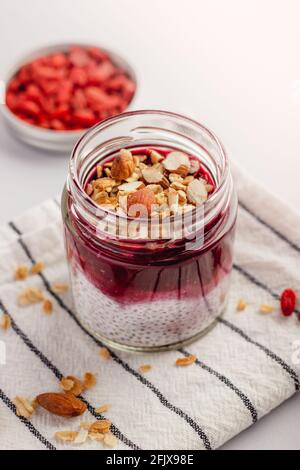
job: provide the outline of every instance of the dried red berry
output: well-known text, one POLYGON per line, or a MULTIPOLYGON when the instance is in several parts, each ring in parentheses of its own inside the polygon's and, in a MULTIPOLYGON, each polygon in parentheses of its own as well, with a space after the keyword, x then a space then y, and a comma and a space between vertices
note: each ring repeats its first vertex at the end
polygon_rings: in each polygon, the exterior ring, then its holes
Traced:
POLYGON ((284 316, 290 316, 295 310, 297 298, 297 296, 293 289, 287 288, 289 289, 286 289, 282 292, 280 301, 281 305, 281 309, 284 316))

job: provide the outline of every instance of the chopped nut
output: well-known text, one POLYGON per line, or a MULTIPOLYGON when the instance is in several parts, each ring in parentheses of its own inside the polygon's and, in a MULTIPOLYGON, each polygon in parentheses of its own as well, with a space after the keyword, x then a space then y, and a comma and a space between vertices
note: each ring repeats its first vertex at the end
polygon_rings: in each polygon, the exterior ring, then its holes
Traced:
POLYGON ((128 214, 131 216, 138 216, 140 217, 151 213, 152 207, 156 203, 155 195, 152 191, 147 188, 143 188, 136 191, 130 194, 128 198, 128 214), (135 205, 137 210, 135 212, 135 205), (133 205, 133 209, 129 209, 132 207, 133 205))
POLYGON ((148 167, 143 170, 142 171, 142 175, 145 180, 148 184, 160 184, 163 180, 164 176, 162 172, 160 170, 153 167, 148 167))
POLYGON ((93 441, 103 441, 104 439, 104 434, 99 433, 95 433, 89 432, 88 437, 93 441))
POLYGON ((151 150, 150 153, 150 157, 152 164, 155 164, 160 162, 164 159, 163 155, 162 155, 158 152, 154 150, 151 150))
POLYGON ((64 390, 71 393, 76 396, 79 396, 83 391, 84 387, 81 381, 77 377, 73 376, 66 376, 61 379, 60 383, 63 389, 64 390))
POLYGON ((185 192, 186 190, 186 186, 183 184, 179 182, 173 182, 170 187, 176 190, 181 190, 185 192))
POLYGON ((178 204, 179 198, 178 194, 176 190, 172 188, 170 188, 168 194, 168 202, 170 210, 171 213, 176 214, 178 209, 178 204))
POLYGON ((175 173, 170 173, 168 177, 169 177, 170 182, 173 183, 177 182, 179 183, 183 183, 184 179, 179 174, 175 173))
POLYGON ((193 182, 194 176, 190 175, 190 176, 185 177, 182 182, 183 182, 184 185, 188 185, 192 180, 193 182))
POLYGON ((102 419, 104 420, 98 420, 91 424, 89 431, 93 433, 103 433, 101 434, 107 433, 109 432, 111 425, 111 421, 106 419, 102 419))
POLYGON ((189 355, 189 356, 178 358, 176 361, 176 365, 179 366, 187 366, 193 364, 197 359, 198 358, 194 355, 189 355))
POLYGON ((189 202, 193 203, 197 206, 199 206, 204 202, 207 200, 207 192, 205 186, 200 180, 196 179, 195 179, 189 183, 187 187, 187 195, 189 202))
POLYGON ((21 396, 16 396, 14 402, 14 403, 16 407, 16 412, 18 416, 21 416, 25 418, 30 418, 34 410, 33 406, 31 404, 25 397, 21 396))
POLYGON ((179 199, 179 204, 182 205, 186 204, 187 198, 186 194, 183 190, 179 190, 177 191, 179 199))
POLYGON ((260 312, 263 313, 272 313, 274 311, 274 307, 268 304, 261 304, 260 307, 260 312))
POLYGON ((40 289, 32 287, 27 287, 19 294, 18 298, 20 305, 24 306, 32 304, 43 301, 44 299, 43 293, 40 289))
POLYGON ((103 169, 102 165, 98 164, 96 168, 97 176, 97 178, 101 178, 103 174, 103 169))
POLYGON ((152 369, 152 365, 148 364, 143 364, 139 367, 139 371, 142 373, 146 373, 150 371, 152 369))
POLYGON ((0 328, 4 330, 8 330, 11 326, 11 320, 10 316, 6 313, 3 313, 2 317, 1 315, 1 319, 0 328))
POLYGON ((198 160, 194 158, 193 157, 190 161, 190 166, 189 173, 193 175, 194 174, 198 172, 200 168, 200 164, 199 160, 198 160))
POLYGON ((78 432, 74 431, 59 431, 54 434, 54 437, 58 440, 64 442, 74 442, 78 434, 78 432))
POLYGON ((60 283, 53 283, 51 287, 52 291, 58 294, 63 293, 64 293, 69 290, 69 288, 68 284, 60 283))
POLYGON ((89 430, 91 426, 94 423, 92 422, 84 422, 86 421, 80 423, 80 428, 82 428, 86 430, 89 430))
POLYGON ((30 273, 34 275, 34 274, 38 274, 39 273, 45 268, 45 264, 44 263, 40 261, 41 262, 38 262, 33 265, 32 265, 30 273))
POLYGON ((46 298, 43 302, 43 311, 44 313, 49 315, 50 314, 53 312, 53 304, 51 300, 47 299, 46 298))
POLYGON ((84 376, 83 384, 83 388, 86 389, 88 389, 96 385, 97 381, 96 377, 93 373, 89 372, 86 372, 84 376))
POLYGON ((76 437, 74 441, 75 444, 83 444, 87 439, 89 432, 89 431, 82 428, 81 428, 79 432, 78 432, 76 437))
POLYGON ((27 266, 25 265, 18 265, 15 271, 15 279, 18 280, 24 280, 28 277, 29 273, 29 270, 27 266))
POLYGON ((162 163, 166 170, 173 173, 178 173, 178 174, 186 176, 188 173, 190 166, 190 161, 189 157, 185 153, 177 151, 174 151, 169 153, 162 163))
POLYGON ((134 181, 136 182, 127 183, 129 182, 125 183, 122 184, 118 187, 119 191, 125 191, 126 193, 130 193, 134 192, 144 185, 142 181, 134 181))
POLYGON ((124 180, 132 175, 135 165, 132 155, 130 151, 125 149, 122 149, 119 153, 119 154, 114 160, 111 169, 111 173, 112 177, 119 181, 124 180))
POLYGON ((117 438, 111 433, 107 433, 109 434, 105 434, 104 439, 104 444, 111 448, 115 447, 117 444, 117 438))
POLYGON ((107 412, 110 409, 111 405, 107 404, 105 404, 95 409, 96 412, 100 414, 103 413, 107 412))
POLYGON ((245 310, 247 306, 247 304, 245 300, 244 299, 240 299, 236 307, 236 310, 240 312, 241 311, 245 310))
POLYGON ((101 347, 99 353, 100 355, 103 359, 107 360, 111 358, 111 355, 109 351, 106 347, 101 347))

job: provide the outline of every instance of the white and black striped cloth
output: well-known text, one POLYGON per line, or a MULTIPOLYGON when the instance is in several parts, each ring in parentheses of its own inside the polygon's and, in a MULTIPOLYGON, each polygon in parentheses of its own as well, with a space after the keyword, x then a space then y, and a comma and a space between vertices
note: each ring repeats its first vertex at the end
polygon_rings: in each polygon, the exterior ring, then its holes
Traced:
MULTIPOLYGON (((252 424, 299 390, 300 365, 293 364, 293 342, 300 339, 300 323, 296 317, 284 318, 278 312, 267 315, 260 314, 257 309, 261 303, 277 304, 279 295, 285 287, 300 287, 300 217, 240 173, 236 179, 240 199, 235 261, 229 305, 224 317, 210 333, 196 343, 178 351, 147 355, 113 352, 111 361, 102 361, 98 353, 101 343, 92 337, 75 319, 70 292, 59 296, 50 288, 54 282, 68 282, 62 235, 60 210, 57 201, 48 201, 22 215, 0 229, 0 311, 8 313, 12 321, 12 328, 6 332, 0 332, 0 340, 6 343, 6 365, 0 365, 0 399, 1 449, 62 449, 67 447, 55 441, 53 435, 57 430, 76 429, 83 418, 68 420, 50 415, 38 409, 29 420, 17 416, 13 400, 16 394, 32 397, 41 392, 58 390, 58 379, 67 374, 80 375, 87 371, 94 371, 98 377, 97 385, 85 393, 84 399, 88 407, 84 420, 103 419, 94 409, 105 403, 113 405, 106 415, 113 422, 112 430, 119 440, 118 449, 214 449, 252 424), (44 290, 54 304, 54 313, 50 316, 42 315, 40 304, 24 308, 18 307, 17 294, 29 283, 44 290), (29 264, 38 260, 44 261, 46 265, 44 272, 25 281, 14 282, 12 275, 17 264, 29 264), (192 353, 199 357, 196 363, 186 368, 174 368, 176 358, 192 353), (246 311, 237 314, 235 307, 241 297, 250 304, 246 311), (149 363, 154 366, 151 372, 142 376, 137 370, 142 363, 149 363)), ((99 449, 99 445, 90 441, 79 449, 99 449)))

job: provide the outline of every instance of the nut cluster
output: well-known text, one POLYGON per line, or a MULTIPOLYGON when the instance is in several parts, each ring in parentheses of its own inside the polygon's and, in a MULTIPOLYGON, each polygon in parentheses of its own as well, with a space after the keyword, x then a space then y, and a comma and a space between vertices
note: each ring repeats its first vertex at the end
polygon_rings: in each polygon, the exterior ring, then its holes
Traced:
POLYGON ((140 216, 150 216, 158 214, 165 216, 185 212, 203 204, 214 188, 200 173, 200 162, 179 151, 171 151, 165 156, 155 150, 147 149, 139 154, 133 155, 130 150, 122 149, 113 160, 97 166, 97 177, 89 182, 85 190, 95 203, 105 209, 110 210, 133 217, 140 216))

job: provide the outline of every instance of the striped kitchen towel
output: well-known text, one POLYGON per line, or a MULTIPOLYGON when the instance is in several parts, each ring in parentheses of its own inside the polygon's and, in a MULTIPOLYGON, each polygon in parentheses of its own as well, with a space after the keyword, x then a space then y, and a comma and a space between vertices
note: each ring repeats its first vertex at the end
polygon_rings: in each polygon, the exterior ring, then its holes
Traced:
POLYGON ((236 179, 240 202, 234 267, 229 304, 225 315, 205 337, 184 349, 157 354, 134 354, 111 351, 111 359, 103 360, 99 354, 100 342, 92 337, 76 320, 70 292, 58 293, 53 288, 54 283, 69 282, 64 252, 59 204, 56 200, 48 201, 18 217, 0 229, 0 310, 7 313, 11 320, 11 329, 0 331, 0 429, 2 449, 100 449, 106 446, 89 440, 80 446, 58 442, 53 436, 56 431, 78 429, 81 421, 101 420, 104 416, 96 410, 101 404, 110 403, 112 407, 103 415, 112 421, 111 431, 118 439, 117 449, 215 449, 252 424, 299 390, 300 365, 295 348, 300 340, 300 323, 295 315, 287 319, 279 313, 278 297, 285 287, 300 288, 300 217, 240 173, 236 179), (59 390, 58 382, 65 375, 82 376, 87 371, 95 372, 98 383, 83 394, 88 409, 84 416, 69 420, 51 415, 39 407, 29 420, 17 415, 14 400, 16 394, 31 398, 42 392, 59 390), (28 284, 43 290, 54 306, 52 315, 43 315, 40 304, 20 308, 17 299, 19 292, 28 284), (14 281, 14 272, 17 265, 25 264, 29 266, 40 260, 45 263, 45 269, 39 274, 22 281, 14 281), (189 367, 175 368, 175 359, 194 353, 199 359, 189 367), (272 314, 261 314, 258 307, 264 303, 276 306, 272 314), (239 314, 236 310, 236 304, 241 297, 248 303, 248 308, 239 314), (154 367, 146 374, 140 374, 139 365, 149 363, 154 367))

